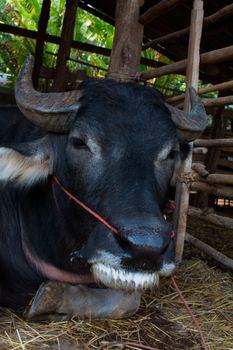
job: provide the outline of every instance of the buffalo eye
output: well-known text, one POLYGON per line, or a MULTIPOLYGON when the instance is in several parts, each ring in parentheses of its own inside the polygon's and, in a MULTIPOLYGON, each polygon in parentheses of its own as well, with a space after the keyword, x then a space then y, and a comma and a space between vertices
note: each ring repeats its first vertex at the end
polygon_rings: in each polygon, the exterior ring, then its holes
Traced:
POLYGON ((172 150, 170 150, 172 151, 168 154, 167 159, 173 160, 177 158, 178 154, 178 151, 174 149, 172 150))
POLYGON ((89 148, 84 140, 80 138, 74 137, 72 137, 71 140, 72 146, 77 149, 89 150, 89 148))

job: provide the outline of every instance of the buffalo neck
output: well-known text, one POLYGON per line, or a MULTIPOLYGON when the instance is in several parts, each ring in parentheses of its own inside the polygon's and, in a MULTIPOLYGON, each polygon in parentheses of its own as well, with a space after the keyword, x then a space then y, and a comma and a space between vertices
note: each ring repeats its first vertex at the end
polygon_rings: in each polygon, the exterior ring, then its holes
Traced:
POLYGON ((26 192, 19 193, 19 204, 21 231, 21 235, 23 240, 27 246, 32 249, 36 256, 57 268, 72 272, 77 272, 84 273, 88 273, 88 267, 84 264, 81 266, 73 265, 70 260, 70 253, 79 247, 76 246, 80 244, 84 228, 83 223, 78 220, 80 208, 75 207, 73 203, 65 198, 63 194, 57 189, 53 189, 50 180, 48 183, 38 186, 26 192))

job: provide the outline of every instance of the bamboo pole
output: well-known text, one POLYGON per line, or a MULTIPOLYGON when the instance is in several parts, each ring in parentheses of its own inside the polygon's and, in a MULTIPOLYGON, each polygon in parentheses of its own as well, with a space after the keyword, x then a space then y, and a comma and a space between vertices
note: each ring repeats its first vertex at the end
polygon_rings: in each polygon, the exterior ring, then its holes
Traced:
MULTIPOLYGON (((217 107, 229 105, 233 104, 233 95, 229 95, 231 96, 227 96, 215 98, 203 98, 202 101, 205 107, 217 107)), ((177 109, 178 108, 182 108, 183 104, 183 102, 180 103, 175 105, 177 109)))
MULTIPOLYGON (((180 30, 154 39, 144 45, 143 44, 143 49, 146 49, 153 46, 158 44, 161 43, 167 42, 171 40, 180 38, 185 36, 189 34, 190 28, 191 27, 187 27, 185 28, 180 30)), ((222 20, 233 13, 233 4, 231 4, 226 6, 220 10, 209 16, 204 18, 203 22, 203 26, 207 27, 209 25, 217 22, 222 20)))
POLYGON ((217 214, 213 212, 209 212, 206 210, 204 210, 204 211, 198 208, 191 206, 189 206, 188 213, 188 215, 195 218, 200 219, 204 221, 218 226, 223 227, 227 229, 232 229, 233 227, 233 219, 225 216, 217 215, 217 214))
POLYGON ((233 185, 233 175, 223 174, 219 174, 215 173, 207 176, 206 181, 210 184, 220 184, 229 185, 233 185))
POLYGON ((231 138, 228 139, 224 138, 222 139, 198 139, 194 141, 194 146, 199 147, 232 147, 233 145, 233 139, 231 138))
MULTIPOLYGON (((193 162, 192 165, 192 171, 193 169, 195 173, 196 172, 199 175, 203 177, 205 177, 210 174, 209 173, 204 164, 200 162, 193 162)), ((208 149, 206 148, 204 149, 208 151, 208 149)), ((195 148, 194 149, 195 151, 195 148)))
POLYGON ((204 155, 208 153, 208 148, 204 147, 194 147, 193 150, 193 154, 200 154, 204 155))
POLYGON ((232 270, 233 270, 233 259, 231 259, 226 256, 213 248, 207 244, 192 236, 191 234, 187 233, 186 234, 185 240, 190 243, 197 247, 199 249, 203 251, 210 256, 222 264, 226 267, 232 270))
MULTIPOLYGON (((209 174, 208 170, 206 170, 204 165, 200 163, 193 163, 192 166, 192 170, 194 171, 190 171, 186 173, 181 173, 179 179, 182 182, 191 183, 191 187, 195 186, 197 185, 193 185, 193 183, 195 184, 201 182, 207 185, 208 189, 208 185, 213 185, 217 184, 224 185, 233 185, 233 175, 229 174, 225 174, 215 173, 209 174)), ((233 188, 225 186, 227 187, 222 186, 222 189, 227 193, 229 189, 230 190, 229 194, 233 194, 233 188)), ((209 187, 211 191, 211 186, 209 187)), ((220 185, 219 188, 221 187, 220 185)))
POLYGON ((190 187, 191 190, 199 191, 203 192, 210 193, 218 197, 229 198, 233 198, 233 190, 232 186, 228 186, 218 185, 216 186, 211 184, 205 183, 202 181, 193 181, 195 182, 191 182, 190 187))
POLYGON ((215 98, 208 98, 202 99, 203 102, 205 107, 218 106, 222 106, 229 105, 233 104, 233 95, 229 96, 227 96, 215 98))
POLYGON ((173 6, 177 4, 183 0, 163 0, 154 6, 150 8, 144 13, 140 16, 139 21, 141 24, 145 25, 149 23, 153 20, 158 17, 162 14, 166 12, 168 10, 173 6))
MULTIPOLYGON (((187 59, 183 59, 185 60, 178 61, 156 69, 150 70, 148 70, 141 72, 140 77, 141 78, 145 80, 151 79, 163 75, 174 73, 184 73, 185 70, 187 65, 187 59)), ((212 64, 229 61, 233 59, 233 45, 231 46, 215 50, 205 53, 201 54, 200 59, 200 61, 201 65, 212 64)))
MULTIPOLYGON (((198 93, 199 95, 204 94, 209 92, 213 92, 218 91, 227 90, 233 87, 233 80, 232 80, 225 82, 207 87, 202 88, 198 89, 198 93)), ((166 101, 167 103, 171 103, 179 101, 184 99, 185 95, 186 94, 181 94, 181 95, 169 97, 166 101)))
MULTIPOLYGON (((199 72, 200 50, 200 43, 202 31, 203 13, 203 0, 194 0, 192 13, 191 16, 191 24, 188 53, 188 57, 186 61, 187 69, 186 86, 192 86, 197 89, 198 84, 199 72)), ((186 232, 187 216, 189 201, 189 189, 184 182, 178 182, 176 189, 176 209, 174 215, 174 221, 175 229, 177 233, 176 238, 176 260, 178 263, 182 260, 184 245, 185 234, 186 232)), ((181 172, 187 172, 191 170, 192 158, 192 143, 191 145, 189 153, 186 159, 183 163, 181 167, 181 172)), ((184 110, 186 111, 190 110, 188 91, 187 89, 185 100, 185 105, 184 110)))

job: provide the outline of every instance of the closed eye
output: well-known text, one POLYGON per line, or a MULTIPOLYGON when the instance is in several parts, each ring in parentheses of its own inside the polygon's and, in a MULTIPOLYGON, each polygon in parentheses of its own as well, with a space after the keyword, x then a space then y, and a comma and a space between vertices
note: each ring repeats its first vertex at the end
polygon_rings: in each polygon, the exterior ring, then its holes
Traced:
POLYGON ((177 150, 172 150, 168 155, 166 159, 171 159, 172 160, 176 159, 179 153, 177 150))
POLYGON ((75 137, 71 137, 71 140, 70 140, 72 144, 73 147, 77 149, 84 149, 89 150, 89 148, 84 140, 80 138, 75 137))

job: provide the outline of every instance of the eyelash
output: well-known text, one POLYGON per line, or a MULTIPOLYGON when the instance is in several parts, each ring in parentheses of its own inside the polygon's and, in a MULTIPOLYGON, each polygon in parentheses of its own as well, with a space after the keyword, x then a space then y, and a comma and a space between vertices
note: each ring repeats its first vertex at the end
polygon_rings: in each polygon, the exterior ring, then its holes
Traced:
POLYGON ((172 150, 169 154, 167 158, 168 159, 172 159, 172 160, 176 158, 178 151, 176 150, 172 150))
POLYGON ((73 147, 81 149, 79 148, 88 148, 88 147, 85 142, 85 141, 79 138, 72 137, 71 140, 73 147))

